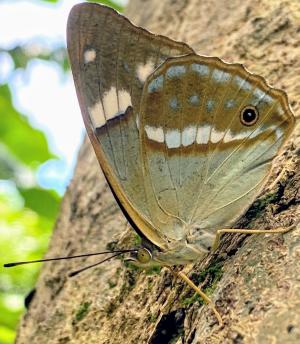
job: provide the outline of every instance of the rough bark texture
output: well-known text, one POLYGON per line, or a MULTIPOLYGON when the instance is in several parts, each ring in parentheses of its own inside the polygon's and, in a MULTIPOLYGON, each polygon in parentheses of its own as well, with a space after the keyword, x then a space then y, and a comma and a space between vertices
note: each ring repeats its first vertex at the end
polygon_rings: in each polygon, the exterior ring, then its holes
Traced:
MULTIPOLYGON (((284 235, 247 236, 233 235, 224 237, 218 254, 185 269, 202 288, 211 294, 224 320, 224 327, 219 327, 209 308, 201 305, 190 289, 181 282, 175 280, 165 268, 158 274, 148 274, 125 267, 119 259, 72 278, 66 277, 70 271, 91 262, 96 262, 97 258, 81 261, 63 261, 45 265, 37 284, 37 292, 20 326, 17 343, 169 343, 300 343, 300 227, 284 235)), ((126 13, 135 23, 153 31, 187 42, 200 54, 219 56, 229 62, 242 62, 251 71, 262 75, 274 86, 285 89, 297 118, 300 104, 300 0, 212 0, 208 1, 196 0, 132 0, 126 13)), ((63 200, 60 214, 47 255, 52 256, 98 251, 105 248, 107 244, 117 240, 124 245, 132 235, 126 227, 126 223, 101 173, 90 144, 86 141, 81 149, 75 174, 63 200)), ((238 225, 252 228, 271 228, 290 225, 299 213, 299 192, 300 182, 299 159, 299 125, 287 144, 285 151, 276 161, 269 185, 238 225)))

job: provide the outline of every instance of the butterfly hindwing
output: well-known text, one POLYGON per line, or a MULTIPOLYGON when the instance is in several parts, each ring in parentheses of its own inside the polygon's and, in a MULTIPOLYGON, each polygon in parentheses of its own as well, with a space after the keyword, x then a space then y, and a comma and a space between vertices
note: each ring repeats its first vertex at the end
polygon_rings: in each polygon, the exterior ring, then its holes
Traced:
MULTIPOLYGON (((272 161, 293 127, 293 116, 289 108, 285 94, 268 86, 262 78, 248 73, 241 65, 224 63, 221 59, 192 55, 169 59, 148 78, 144 88, 141 106, 141 132, 144 176, 146 180, 149 208, 155 209, 155 202, 161 210, 169 215, 162 229, 169 237, 179 239, 190 238, 197 235, 198 228, 210 231, 230 226, 251 203, 260 190, 271 168, 272 161), (259 114, 257 122, 250 126, 241 123, 241 111, 249 106, 256 109, 259 114)), ((159 225, 159 219, 153 222, 159 225)))

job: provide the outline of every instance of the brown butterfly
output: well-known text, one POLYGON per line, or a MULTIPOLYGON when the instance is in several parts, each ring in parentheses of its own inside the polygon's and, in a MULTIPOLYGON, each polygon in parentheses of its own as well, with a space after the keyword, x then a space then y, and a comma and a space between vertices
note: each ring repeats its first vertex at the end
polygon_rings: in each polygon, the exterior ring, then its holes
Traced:
MULTIPOLYGON (((294 127, 294 120, 285 92, 269 87, 263 78, 249 73, 241 64, 228 64, 218 58, 199 56, 187 45, 159 35, 155 35, 142 28, 134 26, 130 21, 110 8, 96 4, 87 3, 76 5, 71 11, 68 23, 68 50, 78 98, 87 132, 107 181, 121 209, 132 226, 143 239, 142 247, 132 250, 132 258, 138 265, 146 267, 155 263, 170 268, 175 265, 183 265, 200 260, 217 247, 222 233, 284 233, 292 227, 267 230, 231 229, 232 225, 244 214, 261 190, 270 172, 273 161, 294 127)), ((221 317, 211 301, 184 273, 175 273, 183 279, 209 303, 221 324, 221 317)), ((115 251, 116 256, 124 251, 115 251)))

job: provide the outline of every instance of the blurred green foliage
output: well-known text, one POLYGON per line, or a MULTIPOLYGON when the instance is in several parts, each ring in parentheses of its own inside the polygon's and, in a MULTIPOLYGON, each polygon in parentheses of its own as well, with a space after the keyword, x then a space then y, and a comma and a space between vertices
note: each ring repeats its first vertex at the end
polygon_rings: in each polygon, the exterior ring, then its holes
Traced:
MULTIPOLYGON (((56 158, 50 151, 45 134, 40 130, 32 127, 26 116, 18 111, 14 104, 9 83, 0 84, 0 248, 1 256, 0 279, 0 344, 10 344, 14 342, 17 327, 20 317, 24 311, 24 298, 33 289, 40 267, 34 264, 29 268, 19 267, 8 269, 2 269, 3 263, 11 261, 40 259, 45 253, 54 223, 58 212, 60 197, 55 191, 41 188, 36 182, 35 175, 39 166, 48 160, 56 158)), ((69 71, 69 66, 66 51, 64 45, 53 50, 34 42, 7 49, 0 47, 0 53, 9 54, 14 64, 12 73, 25 69, 32 59, 40 59, 57 63, 65 73, 69 71)), ((97 1, 93 2, 99 2, 122 11, 120 6, 109 0, 97 1)), ((42 2, 55 3, 59 0, 38 0, 42 2)))
MULTIPOLYGON (((3 261, 36 259, 42 256, 46 249, 49 238, 57 213, 60 200, 60 196, 53 190, 42 189, 35 183, 35 173, 39 165, 50 159, 54 158, 48 147, 47 140, 43 132, 32 127, 26 117, 14 108, 8 83, 0 86, 0 207, 0 250, 3 261)), ((6 270, 1 267, 0 280, 0 344, 12 343, 14 339, 16 326, 24 309, 23 303, 24 297, 31 289, 36 279, 39 267, 35 266, 30 269, 18 268, 6 270)))
POLYGON ((92 1, 87 1, 89 2, 100 3, 113 8, 120 12, 124 11, 123 10, 123 7, 119 5, 115 2, 110 0, 90 0, 92 1))
POLYGON ((1 118, 0 135, 0 141, 14 157, 16 159, 21 163, 31 168, 36 167, 47 160, 54 157, 50 152, 48 148, 47 140, 43 132, 32 127, 25 116, 19 113, 14 107, 10 91, 8 84, 0 86, 0 114, 1 118))
POLYGON ((34 58, 36 58, 47 61, 53 61, 58 63, 62 67, 64 71, 68 71, 69 67, 68 59, 66 54, 65 47, 60 47, 54 50, 50 50, 50 49, 35 43, 25 44, 21 46, 17 46, 7 50, 0 48, 0 53, 5 52, 9 54, 13 60, 15 69, 25 69, 30 61, 34 58))

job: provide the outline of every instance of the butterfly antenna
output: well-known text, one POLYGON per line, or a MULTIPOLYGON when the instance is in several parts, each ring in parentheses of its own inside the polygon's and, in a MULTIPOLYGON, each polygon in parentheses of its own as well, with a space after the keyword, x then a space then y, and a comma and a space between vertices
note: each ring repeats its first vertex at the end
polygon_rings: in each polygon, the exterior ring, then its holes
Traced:
POLYGON ((69 277, 73 277, 86 270, 92 268, 101 264, 115 257, 122 255, 125 252, 120 252, 118 253, 113 255, 98 262, 93 264, 80 269, 72 272, 69 275, 69 277))
POLYGON ((15 267, 13 266, 23 265, 27 264, 44 262, 60 260, 64 260, 78 258, 93 256, 98 255, 114 253, 117 253, 117 255, 125 253, 136 252, 136 250, 134 249, 129 249, 127 250, 121 250, 107 251, 92 253, 78 255, 61 257, 56 257, 52 258, 35 260, 7 263, 2 266, 7 267, 15 267))

